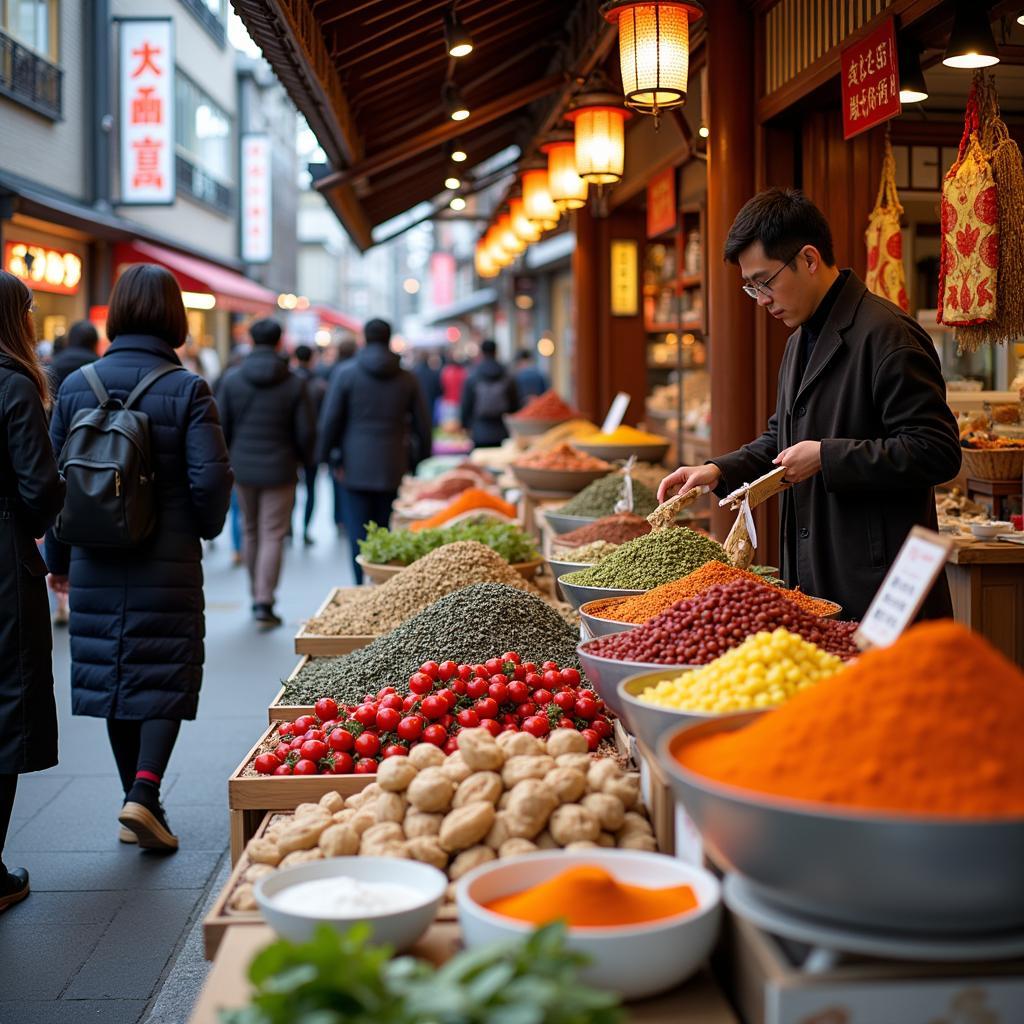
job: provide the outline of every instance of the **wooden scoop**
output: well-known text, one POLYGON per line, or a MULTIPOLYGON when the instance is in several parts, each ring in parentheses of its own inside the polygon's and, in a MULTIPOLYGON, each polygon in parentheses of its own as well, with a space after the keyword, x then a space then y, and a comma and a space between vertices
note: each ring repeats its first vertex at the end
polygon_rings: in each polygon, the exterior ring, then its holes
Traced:
POLYGON ((693 503, 702 495, 708 492, 708 487, 702 486, 679 493, 665 501, 653 512, 646 519, 651 526, 653 532, 672 527, 681 511, 693 503))

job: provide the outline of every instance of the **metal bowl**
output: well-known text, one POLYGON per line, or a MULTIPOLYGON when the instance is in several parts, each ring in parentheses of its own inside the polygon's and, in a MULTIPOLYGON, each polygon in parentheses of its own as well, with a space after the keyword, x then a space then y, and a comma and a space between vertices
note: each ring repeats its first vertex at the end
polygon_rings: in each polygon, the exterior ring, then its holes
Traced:
POLYGON ((557 535, 565 534, 583 526, 588 525, 596 521, 598 517, 586 517, 565 515, 549 510, 544 510, 544 517, 552 531, 557 535))
POLYGON ((586 625, 589 632, 592 637, 611 635, 635 628, 637 624, 603 618, 590 614, 587 610, 590 605, 597 602, 586 602, 578 608, 581 619, 586 625))
MULTIPOLYGON (((612 597, 638 595, 646 592, 642 590, 612 589, 581 585, 567 582, 563 576, 559 581, 559 586, 566 599, 575 609, 579 609, 582 604, 595 600, 612 597)), ((582 572, 583 566, 577 566, 582 572)))
MULTIPOLYGON (((589 568, 593 563, 583 563, 560 560, 547 557, 546 561, 556 582, 556 588, 559 586, 558 581, 562 575, 581 569, 589 568)), ((563 593, 563 599, 567 599, 563 593)))
POLYGON ((612 471, 612 467, 588 470, 561 470, 519 466, 513 462, 510 467, 512 473, 521 485, 534 491, 556 494, 576 494, 591 483, 606 476, 612 471))
POLYGON ((558 419, 524 419, 518 418, 513 415, 506 414, 502 417, 507 430, 512 437, 536 437, 561 424, 569 421, 572 417, 566 417, 558 419))
MULTIPOLYGON (((658 741, 664 733, 685 725, 691 725, 733 717, 738 712, 726 713, 713 713, 675 709, 652 704, 639 698, 643 692, 663 681, 677 678, 685 669, 662 668, 656 671, 640 673, 626 677, 618 685, 617 698, 627 729, 652 751, 656 750, 658 741)), ((763 709, 753 713, 758 716, 768 709, 763 709)))
POLYGON ((665 671, 678 673, 694 666, 668 666, 616 660, 591 654, 588 649, 595 641, 591 639, 577 645, 577 653, 586 676, 610 710, 621 717, 623 713, 622 706, 618 691, 619 684, 626 678, 642 673, 650 672, 660 669, 665 671))
POLYGON ((657 464, 664 458, 668 451, 670 445, 669 441, 655 442, 643 444, 590 444, 574 440, 572 446, 587 454, 612 462, 623 461, 634 455, 638 460, 657 464))
POLYGON ((776 797, 722 784, 692 772, 679 763, 675 755, 691 741, 743 727, 757 717, 755 712, 677 729, 662 736, 656 751, 674 792, 696 824, 712 857, 719 865, 743 875, 763 899, 791 912, 879 930, 932 931, 949 934, 986 933, 1024 926, 1024 818, 972 820, 865 811, 776 797))

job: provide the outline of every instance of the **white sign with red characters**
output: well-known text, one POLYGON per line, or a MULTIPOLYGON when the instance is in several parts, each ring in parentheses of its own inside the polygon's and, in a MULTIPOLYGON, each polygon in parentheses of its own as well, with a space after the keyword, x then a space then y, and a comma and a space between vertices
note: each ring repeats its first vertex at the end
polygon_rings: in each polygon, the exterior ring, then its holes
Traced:
POLYGON ((247 263, 267 263, 272 257, 272 223, 271 156, 269 135, 248 134, 243 136, 241 146, 241 237, 242 260, 247 263))
POLYGON ((120 133, 121 203, 139 205, 171 205, 175 198, 174 85, 173 23, 171 18, 120 20, 120 133))

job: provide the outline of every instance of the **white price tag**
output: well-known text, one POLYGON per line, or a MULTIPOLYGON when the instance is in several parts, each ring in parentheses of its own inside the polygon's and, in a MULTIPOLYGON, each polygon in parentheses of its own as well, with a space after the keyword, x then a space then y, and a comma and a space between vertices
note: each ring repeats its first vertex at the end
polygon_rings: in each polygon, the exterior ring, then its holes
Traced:
POLYGON ((888 646, 895 642, 915 617, 935 581, 944 569, 952 543, 949 539, 937 533, 916 526, 911 532, 873 600, 854 637, 861 649, 888 646))
POLYGON ((757 534, 754 520, 748 499, 744 498, 741 506, 741 510, 744 517, 747 531, 751 546, 755 551, 757 547, 757 534))
POLYGON ((619 427, 630 403, 630 394, 620 391, 613 400, 601 428, 601 433, 611 434, 619 427))

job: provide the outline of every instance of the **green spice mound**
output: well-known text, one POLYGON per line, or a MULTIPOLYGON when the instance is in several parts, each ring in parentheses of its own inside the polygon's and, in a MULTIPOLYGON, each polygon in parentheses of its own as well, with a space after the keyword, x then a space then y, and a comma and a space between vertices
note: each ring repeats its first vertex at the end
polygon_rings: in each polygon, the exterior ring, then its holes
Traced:
POLYGON ((624 544, 594 567, 565 575, 560 579, 571 584, 618 589, 648 590, 683 577, 713 560, 731 564, 723 547, 712 539, 684 527, 655 531, 624 544))
POLYGON ((513 650, 526 661, 542 662, 550 659, 562 666, 579 666, 575 650, 580 635, 542 599, 503 584, 483 583, 469 586, 447 595, 362 649, 337 658, 312 659, 292 681, 286 683, 282 703, 305 705, 327 695, 340 703, 358 703, 366 693, 376 692, 385 685, 393 685, 400 693, 408 693, 408 678, 423 662, 451 660, 464 663, 477 663, 513 650))
POLYGON ((539 557, 533 540, 516 526, 482 518, 478 520, 467 520, 453 526, 419 531, 401 530, 393 532, 372 522, 367 525, 367 538, 359 541, 361 554, 369 563, 408 565, 446 544, 462 541, 475 541, 489 547, 510 563, 528 562, 539 557))
MULTIPOLYGON (((616 503, 625 496, 625 487, 623 474, 618 471, 591 483, 565 505, 558 509, 558 514, 595 518, 609 516, 614 513, 616 503)), ((634 479, 633 484, 634 513, 641 516, 647 516, 657 508, 659 503, 654 493, 641 483, 634 479)))

